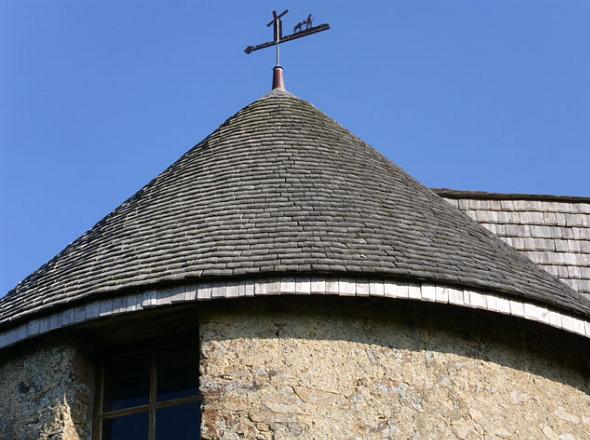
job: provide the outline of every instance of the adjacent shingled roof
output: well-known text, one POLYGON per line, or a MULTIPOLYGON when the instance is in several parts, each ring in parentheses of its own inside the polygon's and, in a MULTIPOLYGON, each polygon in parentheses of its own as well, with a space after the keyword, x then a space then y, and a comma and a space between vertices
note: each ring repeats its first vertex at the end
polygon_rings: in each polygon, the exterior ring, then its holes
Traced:
POLYGON ((581 197, 515 194, 504 194, 436 189, 437 194, 448 199, 450 203, 475 220, 544 269, 590 299, 590 197, 581 197))
POLYGON ((491 290, 541 303, 579 315, 590 316, 590 305, 574 291, 541 269, 405 173, 372 148, 306 102, 284 92, 274 92, 241 110, 182 158, 44 266, 24 280, 0 302, 0 326, 65 303, 91 299, 118 291, 144 288, 158 284, 208 278, 278 273, 341 273, 421 280, 491 290))

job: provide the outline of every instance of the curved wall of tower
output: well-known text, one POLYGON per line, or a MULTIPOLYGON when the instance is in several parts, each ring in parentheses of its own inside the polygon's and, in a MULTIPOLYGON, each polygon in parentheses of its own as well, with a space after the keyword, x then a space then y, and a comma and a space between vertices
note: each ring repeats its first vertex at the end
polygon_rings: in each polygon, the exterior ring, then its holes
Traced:
MULTIPOLYGON (((562 439, 590 439, 590 374, 585 353, 590 352, 589 339, 536 323, 500 314, 432 303, 387 299, 324 297, 313 295, 219 300, 202 303, 184 311, 200 336, 200 388, 203 396, 201 433, 204 439, 314 439, 432 438, 473 439, 477 438, 562 439)), ((4 396, 0 403, 0 439, 91 439, 96 351, 81 338, 70 339, 63 330, 4 351, 0 364, 0 387, 4 396)), ((153 310, 151 319, 161 322, 162 310, 153 310)), ((120 320, 106 319, 104 325, 121 326, 120 320)), ((176 317, 174 306, 167 312, 176 317)))
POLYGON ((203 313, 201 320, 201 385, 205 398, 203 409, 203 439, 237 439, 242 438, 275 439, 306 438, 361 439, 384 438, 425 439, 453 438, 574 439, 590 438, 590 382, 582 355, 586 342, 574 336, 566 342, 555 331, 508 319, 497 321, 498 317, 427 305, 348 303, 286 303, 253 304, 245 310, 221 308, 203 313))

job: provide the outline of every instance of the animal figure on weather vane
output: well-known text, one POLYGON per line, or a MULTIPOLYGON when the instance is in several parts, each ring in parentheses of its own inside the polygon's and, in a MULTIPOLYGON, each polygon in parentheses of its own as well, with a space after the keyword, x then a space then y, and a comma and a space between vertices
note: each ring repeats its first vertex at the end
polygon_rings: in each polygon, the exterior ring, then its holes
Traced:
POLYGON ((317 26, 313 26, 313 19, 310 13, 305 20, 304 20, 296 25, 292 34, 285 36, 282 33, 282 17, 288 13, 288 9, 279 14, 275 11, 273 11, 273 19, 267 24, 267 28, 273 25, 273 41, 271 41, 254 46, 248 46, 245 50, 246 54, 249 54, 255 51, 269 47, 275 46, 276 50, 276 65, 280 66, 280 58, 279 45, 283 43, 307 36, 330 29, 330 24, 321 24, 317 26))
POLYGON ((308 30, 312 28, 312 16, 310 13, 307 18, 304 20, 298 23, 294 28, 293 32, 295 33, 300 32, 302 31, 304 26, 305 26, 305 30, 308 30))

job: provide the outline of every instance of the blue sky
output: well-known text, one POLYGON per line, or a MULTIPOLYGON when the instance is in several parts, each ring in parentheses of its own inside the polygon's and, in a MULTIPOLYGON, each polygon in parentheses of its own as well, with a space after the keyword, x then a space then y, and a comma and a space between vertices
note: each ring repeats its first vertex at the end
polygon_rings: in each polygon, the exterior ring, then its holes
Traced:
POLYGON ((331 31, 283 45, 282 56, 288 89, 324 111, 428 186, 503 192, 542 193, 590 196, 588 173, 590 155, 590 3, 586 0, 454 1, 260 1, 253 2, 151 1, 5 0, 0 5, 0 296, 66 246, 243 106, 269 92, 274 53, 271 49, 245 56, 243 47, 269 40, 272 33, 265 26, 273 9, 290 9, 285 19, 285 31, 312 12, 317 23, 330 22, 331 31))

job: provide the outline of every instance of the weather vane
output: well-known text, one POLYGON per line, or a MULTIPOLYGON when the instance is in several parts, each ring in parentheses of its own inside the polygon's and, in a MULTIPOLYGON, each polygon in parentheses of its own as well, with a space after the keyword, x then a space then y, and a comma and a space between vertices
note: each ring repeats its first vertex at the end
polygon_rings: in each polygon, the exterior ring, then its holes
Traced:
POLYGON ((267 24, 267 28, 273 25, 274 34, 274 40, 254 46, 248 46, 245 50, 246 54, 249 54, 255 51, 269 47, 275 46, 276 50, 276 66, 280 67, 280 56, 279 45, 283 43, 307 36, 330 29, 330 24, 321 24, 313 27, 313 19, 310 13, 307 18, 297 24, 294 28, 292 34, 283 36, 282 31, 282 17, 288 13, 288 9, 279 14, 275 11, 273 11, 273 19, 267 24))

